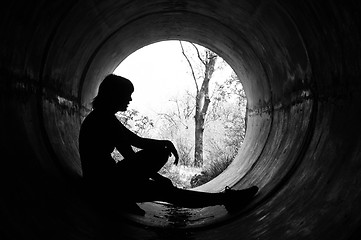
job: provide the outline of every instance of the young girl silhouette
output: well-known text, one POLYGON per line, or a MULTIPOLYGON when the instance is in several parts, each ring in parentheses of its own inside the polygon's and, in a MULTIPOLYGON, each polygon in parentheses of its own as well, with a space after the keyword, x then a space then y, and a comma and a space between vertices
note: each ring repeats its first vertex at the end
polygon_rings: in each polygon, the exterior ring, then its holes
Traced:
POLYGON ((140 137, 125 127, 114 115, 119 111, 126 111, 135 87, 128 79, 111 74, 105 77, 99 86, 98 93, 92 103, 93 109, 83 122, 81 126, 79 138, 79 149, 85 186, 88 198, 100 206, 109 207, 118 211, 130 212, 141 215, 146 213, 135 203, 151 201, 164 201, 181 207, 196 208, 217 205, 224 205, 228 211, 234 211, 242 208, 250 202, 258 191, 258 187, 253 187, 243 190, 232 190, 228 188, 223 192, 217 193, 211 193, 180 189, 174 186, 169 179, 157 173, 173 154, 175 158, 174 164, 178 163, 178 153, 172 142, 167 140, 159 140, 140 137), (117 162, 110 156, 115 147, 125 159, 117 162), (134 152, 132 146, 139 148, 140 152, 134 152))

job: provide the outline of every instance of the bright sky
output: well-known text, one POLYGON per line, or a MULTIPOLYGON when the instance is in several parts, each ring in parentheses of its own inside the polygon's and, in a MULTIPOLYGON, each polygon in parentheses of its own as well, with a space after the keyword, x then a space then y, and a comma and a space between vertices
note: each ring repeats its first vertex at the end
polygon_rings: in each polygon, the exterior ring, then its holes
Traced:
POLYGON ((150 114, 162 112, 173 105, 169 100, 180 94, 184 93, 185 89, 194 89, 194 83, 189 70, 189 66, 181 52, 179 41, 164 41, 149 45, 138 50, 125 59, 115 70, 114 74, 128 78, 134 83, 135 90, 132 96, 132 101, 129 107, 139 110, 143 114, 150 114))
POLYGON ((128 78, 134 83, 135 90, 132 96, 133 100, 130 104, 130 108, 134 108, 142 112, 159 112, 159 110, 164 110, 172 97, 182 92, 186 88, 194 84, 192 79, 187 73, 188 69, 185 61, 178 41, 165 41, 146 46, 140 49, 132 54, 122 62, 114 72, 114 74, 128 78))

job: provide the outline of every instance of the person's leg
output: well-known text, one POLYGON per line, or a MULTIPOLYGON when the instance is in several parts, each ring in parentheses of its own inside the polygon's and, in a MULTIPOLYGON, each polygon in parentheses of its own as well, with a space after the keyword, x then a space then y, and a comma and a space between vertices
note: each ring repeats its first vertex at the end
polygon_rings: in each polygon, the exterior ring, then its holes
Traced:
POLYGON ((163 148, 147 150, 142 150, 136 153, 136 157, 133 159, 125 159, 118 163, 117 165, 120 175, 127 176, 127 175, 133 179, 137 178, 136 180, 142 181, 146 179, 152 178, 156 180, 159 176, 158 172, 167 162, 170 155, 169 151, 163 148))
MULTIPOLYGON (((147 189, 146 183, 152 179, 163 185, 173 186, 170 180, 158 174, 158 171, 165 165, 171 153, 165 149, 153 149, 151 150, 142 150, 136 153, 136 158, 132 159, 124 159, 117 164, 118 174, 117 184, 120 191, 115 191, 116 198, 119 205, 119 210, 127 212, 131 212, 138 215, 145 215, 144 211, 136 205, 136 202, 142 202, 137 200, 138 196, 135 196, 141 191, 143 197, 148 195, 152 191, 147 189)), ((148 196, 147 199, 151 199, 148 196)))
POLYGON ((137 202, 142 202, 161 201, 169 203, 176 205, 180 207, 195 208, 218 205, 224 205, 225 197, 224 193, 212 193, 181 189, 176 187, 165 184, 160 183, 156 181, 149 180, 139 185, 138 190, 135 191, 133 196, 137 202))
POLYGON ((162 201, 173 204, 180 207, 193 208, 199 208, 218 205, 224 205, 228 211, 233 211, 239 209, 241 209, 250 203, 258 191, 258 187, 252 187, 241 190, 232 190, 228 188, 224 192, 212 193, 181 189, 171 186, 165 185, 152 180, 145 182, 139 187, 139 191, 134 192, 134 197, 136 202, 162 201))
POLYGON ((218 193, 211 193, 180 189, 173 186, 166 181, 157 178, 159 177, 158 172, 168 160, 169 154, 171 154, 164 149, 155 149, 153 150, 143 150, 138 152, 136 159, 124 160, 119 163, 119 173, 120 173, 124 188, 124 192, 129 201, 134 202, 163 201, 182 207, 193 208, 197 208, 216 205, 225 205, 228 210, 235 206, 239 208, 249 203, 259 189, 256 186, 248 189, 236 191, 232 190, 218 193), (149 179, 151 178, 155 181, 149 179))
POLYGON ((153 149, 151 150, 142 150, 136 153, 137 157, 134 159, 125 159, 118 163, 119 172, 121 181, 125 183, 122 187, 123 193, 126 193, 126 198, 136 202, 161 201, 168 202, 180 206, 192 208, 195 208, 222 204, 222 198, 223 194, 219 193, 209 193, 185 190, 177 188, 172 185, 170 179, 168 183, 165 179, 169 179, 159 176, 158 172, 168 160, 170 152, 165 149, 153 149), (154 180, 150 180, 151 177, 154 180))

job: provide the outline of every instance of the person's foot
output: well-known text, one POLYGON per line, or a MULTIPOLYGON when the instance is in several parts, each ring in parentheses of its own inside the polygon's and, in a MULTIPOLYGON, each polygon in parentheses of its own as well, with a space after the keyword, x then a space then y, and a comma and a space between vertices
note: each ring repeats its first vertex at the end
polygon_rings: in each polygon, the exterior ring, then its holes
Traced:
POLYGON ((233 212, 238 211, 245 208, 245 207, 251 203, 258 191, 258 187, 257 186, 253 186, 251 187, 246 189, 240 190, 235 190, 231 189, 228 187, 226 187, 224 192, 225 196, 225 201, 224 205, 228 212, 233 212))

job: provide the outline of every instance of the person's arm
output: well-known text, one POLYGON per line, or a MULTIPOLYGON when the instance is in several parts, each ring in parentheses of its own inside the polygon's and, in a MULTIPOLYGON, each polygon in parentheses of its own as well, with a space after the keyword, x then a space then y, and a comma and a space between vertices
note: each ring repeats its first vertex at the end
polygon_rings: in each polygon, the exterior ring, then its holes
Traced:
POLYGON ((128 140, 129 140, 130 145, 142 149, 168 148, 167 149, 174 155, 175 159, 175 160, 174 164, 178 164, 178 162, 179 158, 178 153, 174 145, 171 141, 167 140, 161 140, 146 138, 141 137, 137 135, 128 129, 124 127, 124 130, 128 140))

